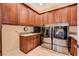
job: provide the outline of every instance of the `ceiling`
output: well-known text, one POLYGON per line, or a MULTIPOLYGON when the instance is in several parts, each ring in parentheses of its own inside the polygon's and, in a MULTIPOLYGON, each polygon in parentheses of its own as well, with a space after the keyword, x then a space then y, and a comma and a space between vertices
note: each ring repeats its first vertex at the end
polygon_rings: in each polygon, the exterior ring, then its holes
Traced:
POLYGON ((39 13, 41 13, 52 10, 66 6, 73 4, 74 3, 24 3, 39 13))

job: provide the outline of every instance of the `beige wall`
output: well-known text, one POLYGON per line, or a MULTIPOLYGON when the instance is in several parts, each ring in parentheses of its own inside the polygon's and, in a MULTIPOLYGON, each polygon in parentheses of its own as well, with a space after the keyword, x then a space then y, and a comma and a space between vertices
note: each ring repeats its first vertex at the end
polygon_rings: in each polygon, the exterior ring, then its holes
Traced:
POLYGON ((69 26, 69 33, 77 33, 77 26, 69 26))
MULTIPOLYGON (((11 51, 15 51, 19 49, 19 33, 23 33, 24 32, 23 27, 24 29, 24 26, 20 26, 6 25, 2 25, 2 55, 9 55, 9 54, 13 52, 11 51)), ((33 30, 33 28, 32 27, 28 27, 29 31, 28 29, 28 32, 32 32, 33 30)))

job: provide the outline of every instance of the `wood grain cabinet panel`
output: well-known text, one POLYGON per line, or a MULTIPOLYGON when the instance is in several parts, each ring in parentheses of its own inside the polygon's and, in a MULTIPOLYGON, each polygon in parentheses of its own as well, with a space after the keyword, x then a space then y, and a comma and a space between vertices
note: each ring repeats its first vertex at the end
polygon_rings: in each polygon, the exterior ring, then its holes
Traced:
POLYGON ((2 20, 3 18, 2 23, 5 24, 12 24, 16 25, 18 20, 17 13, 17 4, 11 3, 6 3, 4 4, 5 3, 1 4, 2 6, 2 20))
POLYGON ((40 15, 35 12, 35 26, 41 26, 41 22, 40 15))
POLYGON ((43 16, 43 22, 44 26, 46 24, 48 24, 48 13, 44 13, 43 16))
POLYGON ((30 8, 26 6, 23 4, 9 3, 5 3, 1 4, 2 9, 1 7, 2 11, 2 23, 5 24, 10 24, 17 25, 17 24, 21 25, 25 25, 38 26, 42 26, 46 24, 61 23, 69 23, 69 25, 77 25, 77 5, 76 4, 74 5, 69 6, 55 10, 49 11, 51 12, 46 12, 42 14, 38 15, 40 14, 38 14, 30 8))
POLYGON ((52 12, 48 12, 48 24, 54 24, 54 11, 50 11, 52 12))
POLYGON ((1 25, 2 21, 2 17, 1 10, 1 4, 0 7, 0 57, 2 54, 2 27, 1 29, 2 23, 1 25))
POLYGON ((77 25, 77 5, 73 5, 75 6, 71 6, 71 20, 70 24, 73 25, 77 25))
POLYGON ((41 41, 40 40, 40 35, 38 35, 36 36, 37 40, 37 46, 40 45, 41 41))
POLYGON ((39 25, 37 23, 38 21, 37 18, 38 20, 37 13, 34 13, 34 26, 35 26, 39 25))
POLYGON ((60 15, 61 19, 60 22, 63 23, 68 23, 68 15, 66 14, 68 14, 67 10, 69 9, 67 8, 62 8, 60 12, 61 16, 60 15))
POLYGON ((31 37, 30 35, 28 44, 29 50, 30 50, 34 48, 34 42, 33 44, 34 40, 32 35, 31 37))
POLYGON ((71 37, 71 45, 70 54, 74 56, 77 56, 77 43, 76 39, 75 39, 71 37))
POLYGON ((54 12, 54 23, 60 23, 61 21, 61 10, 60 9, 55 11, 54 12))
POLYGON ((29 19, 28 14, 28 10, 27 6, 26 6, 22 4, 18 4, 18 21, 19 25, 28 25, 29 24, 28 21, 29 20, 28 17, 29 19))
POLYGON ((29 9, 28 13, 29 11, 29 18, 28 22, 29 20, 29 25, 34 26, 35 21, 34 18, 35 20, 35 15, 33 10, 29 9))
POLYGON ((33 50, 33 37, 32 36, 28 37, 20 36, 20 50, 24 52, 25 53, 29 52, 32 48, 33 50))
POLYGON ((40 45, 40 35, 36 35, 35 37, 34 35, 34 47, 38 47, 36 46, 40 45))
POLYGON ((42 27, 44 24, 43 18, 43 14, 41 14, 40 16, 39 14, 40 24, 42 27))
POLYGON ((77 25, 77 5, 73 5, 73 6, 68 7, 68 17, 69 25, 73 25, 71 26, 77 25))
POLYGON ((45 25, 44 18, 44 14, 40 14, 42 15, 40 16, 42 21, 41 23, 44 25, 45 25))
POLYGON ((34 47, 36 47, 38 45, 37 38, 36 36, 33 37, 34 41, 34 47))
POLYGON ((51 22, 56 23, 68 23, 68 17, 67 12, 67 8, 63 8, 53 11, 53 15, 52 18, 53 16, 53 21, 51 22))
POLYGON ((24 52, 25 53, 27 53, 29 49, 28 46, 28 39, 29 41, 28 37, 24 37, 20 36, 20 50, 24 52))
POLYGON ((37 22, 37 26, 41 26, 41 23, 39 14, 37 14, 37 18, 36 16, 37 20, 36 24, 37 22))
POLYGON ((25 53, 29 52, 30 51, 39 45, 40 45, 40 35, 36 34, 38 35, 28 36, 24 37, 26 36, 20 36, 20 50, 25 53))

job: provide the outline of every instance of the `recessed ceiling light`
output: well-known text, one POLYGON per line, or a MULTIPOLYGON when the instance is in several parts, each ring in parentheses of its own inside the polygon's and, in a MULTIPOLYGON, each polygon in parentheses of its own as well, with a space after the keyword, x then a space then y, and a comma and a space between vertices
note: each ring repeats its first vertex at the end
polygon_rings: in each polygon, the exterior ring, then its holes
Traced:
POLYGON ((40 6, 44 5, 42 4, 44 3, 39 3, 40 6))

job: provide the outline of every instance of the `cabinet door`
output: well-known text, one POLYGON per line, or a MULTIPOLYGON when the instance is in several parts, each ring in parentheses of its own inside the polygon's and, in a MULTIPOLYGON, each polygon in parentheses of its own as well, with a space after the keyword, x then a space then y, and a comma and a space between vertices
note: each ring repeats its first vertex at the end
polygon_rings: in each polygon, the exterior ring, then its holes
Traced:
POLYGON ((50 12, 48 12, 48 24, 53 24, 54 22, 54 12, 52 11, 50 12))
POLYGON ((32 37, 34 37, 34 47, 38 47, 36 46, 40 45, 40 35, 36 35, 32 37))
POLYGON ((33 27, 35 20, 34 21, 35 16, 34 11, 30 9, 29 9, 28 13, 29 11, 29 18, 28 22, 29 20, 29 25, 32 25, 33 27))
POLYGON ((37 46, 40 45, 41 41, 40 43, 40 35, 38 35, 36 36, 37 40, 37 46))
POLYGON ((37 45, 37 39, 35 35, 33 39, 34 41, 34 49, 37 45))
POLYGON ((21 36, 20 37, 20 50, 25 53, 29 52, 31 50, 39 45, 40 45, 40 35, 35 35, 31 36, 27 36, 29 37, 21 36))
POLYGON ((2 4, 2 19, 3 17, 2 23, 5 24, 17 24, 18 17, 17 16, 17 4, 11 3, 12 4, 8 3, 10 4, 6 3, 4 4, 2 4))
POLYGON ((43 21, 44 23, 43 18, 43 14, 39 15, 39 17, 40 25, 43 26, 44 25, 43 21))
POLYGON ((1 21, 2 23, 1 19, 2 20, 1 8, 1 5, 0 7, 0 57, 2 54, 2 33, 1 35, 2 30, 1 25, 2 27, 1 21))
POLYGON ((41 22, 39 14, 37 14, 37 25, 40 26, 41 26, 41 22))
POLYGON ((21 25, 28 25, 28 10, 27 6, 26 6, 22 4, 18 4, 18 23, 21 25))
POLYGON ((40 18, 39 14, 35 13, 35 25, 37 26, 41 26, 40 18))
POLYGON ((75 39, 71 37, 71 50, 70 51, 71 55, 76 56, 77 56, 77 41, 75 39))
POLYGON ((61 13, 61 18, 60 22, 63 23, 68 23, 68 14, 67 16, 68 13, 67 12, 68 8, 63 8, 62 7, 61 11, 60 15, 61 13))
POLYGON ((34 37, 30 36, 26 37, 22 36, 20 36, 20 50, 24 52, 25 53, 26 53, 33 49, 34 48, 34 44, 33 41, 34 43, 33 38, 34 37))
POLYGON ((28 41, 29 41, 28 37, 26 37, 20 36, 20 50, 24 52, 25 53, 27 53, 29 50, 28 45, 28 41))
POLYGON ((34 43, 33 36, 29 36, 28 47, 29 51, 33 49, 34 47, 34 43))
POLYGON ((61 10, 60 9, 55 11, 54 12, 54 23, 60 23, 61 21, 61 10))
POLYGON ((44 26, 46 24, 48 24, 48 13, 44 13, 43 16, 43 22, 44 26))
POLYGON ((68 17, 69 25, 77 25, 77 5, 73 5, 73 6, 68 7, 68 17))
POLYGON ((71 6, 71 20, 70 24, 73 25, 77 25, 77 5, 73 5, 75 6, 71 6))

